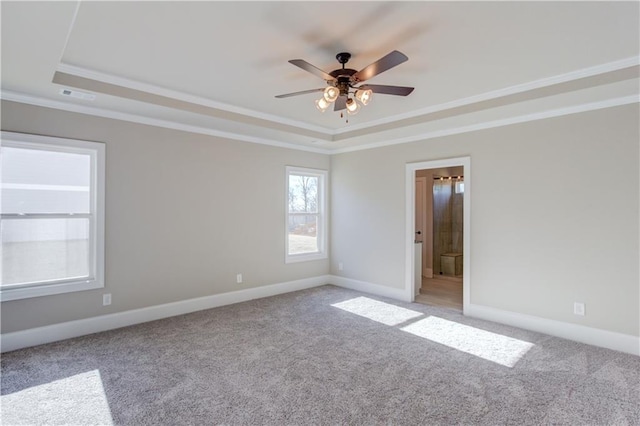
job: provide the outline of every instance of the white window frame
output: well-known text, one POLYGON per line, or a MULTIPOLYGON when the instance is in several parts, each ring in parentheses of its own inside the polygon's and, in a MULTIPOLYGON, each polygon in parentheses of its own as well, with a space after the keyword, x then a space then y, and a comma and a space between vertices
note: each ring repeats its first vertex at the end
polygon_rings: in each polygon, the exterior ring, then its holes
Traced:
POLYGON ((286 166, 285 183, 285 263, 292 263, 324 259, 328 258, 328 221, 327 217, 328 205, 327 199, 328 177, 328 171, 324 170, 291 166, 286 166), (318 251, 313 253, 289 254, 289 217, 291 214, 312 215, 315 213, 294 213, 289 211, 289 179, 290 175, 300 175, 318 177, 318 187, 317 192, 318 200, 317 225, 318 223, 317 236, 318 251))
POLYGON ((89 276, 81 279, 64 279, 20 284, 5 288, 0 287, 0 302, 100 288, 104 288, 104 266, 105 208, 105 145, 102 143, 9 132, 2 131, 1 135, 0 146, 61 152, 76 153, 89 155, 91 167, 90 192, 90 213, 86 215, 73 214, 1 214, 0 220, 9 219, 50 218, 86 217, 89 219, 90 261, 89 276))

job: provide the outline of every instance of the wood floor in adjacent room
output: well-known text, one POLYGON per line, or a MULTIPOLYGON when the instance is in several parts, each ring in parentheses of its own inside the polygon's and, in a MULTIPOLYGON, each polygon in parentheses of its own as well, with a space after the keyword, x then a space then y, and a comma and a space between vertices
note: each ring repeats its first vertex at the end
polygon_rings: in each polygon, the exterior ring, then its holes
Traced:
POLYGON ((430 305, 452 308, 462 310, 463 306, 463 284, 462 277, 444 277, 424 278, 423 276, 420 292, 415 298, 415 302, 430 305))

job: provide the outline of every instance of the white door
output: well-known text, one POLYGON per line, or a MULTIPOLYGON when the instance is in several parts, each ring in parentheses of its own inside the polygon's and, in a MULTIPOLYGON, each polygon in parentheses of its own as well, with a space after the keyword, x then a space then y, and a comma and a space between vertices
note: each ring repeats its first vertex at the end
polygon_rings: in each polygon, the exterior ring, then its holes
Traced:
MULTIPOLYGON (((422 243, 421 252, 425 249, 424 244, 424 240, 426 228, 426 191, 427 177, 416 177, 415 184, 415 243, 422 243)), ((415 269, 422 271, 425 266, 423 263, 423 257, 421 254, 420 259, 420 266, 415 269)), ((420 278, 420 282, 416 282, 416 289, 420 288, 422 283, 421 276, 420 278)), ((424 274, 420 274, 419 276, 424 274)))
POLYGON ((415 242, 423 242, 425 233, 425 214, 426 202, 425 198, 426 192, 425 190, 426 186, 426 177, 417 177, 415 184, 415 242))

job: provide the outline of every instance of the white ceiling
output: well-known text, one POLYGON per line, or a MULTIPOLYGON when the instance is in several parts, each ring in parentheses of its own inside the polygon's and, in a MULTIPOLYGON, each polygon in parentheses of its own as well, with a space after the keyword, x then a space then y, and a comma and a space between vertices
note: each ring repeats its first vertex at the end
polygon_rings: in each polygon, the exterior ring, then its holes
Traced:
POLYGON ((379 144, 404 142, 490 123, 513 122, 530 117, 550 116, 638 101, 639 37, 639 2, 160 2, 2 2, 2 98, 100 115, 117 117, 257 142, 324 150, 346 150, 379 144), (348 66, 359 70, 393 50, 398 50, 409 56, 409 61, 371 79, 367 83, 413 86, 416 90, 406 98, 379 94, 347 123, 336 111, 318 112, 314 105, 317 93, 278 100, 274 95, 322 87, 324 81, 286 62, 290 59, 303 59, 328 72, 339 67, 334 55, 344 50, 353 54, 348 66), (93 102, 60 96, 62 88, 78 88, 98 95, 93 102))

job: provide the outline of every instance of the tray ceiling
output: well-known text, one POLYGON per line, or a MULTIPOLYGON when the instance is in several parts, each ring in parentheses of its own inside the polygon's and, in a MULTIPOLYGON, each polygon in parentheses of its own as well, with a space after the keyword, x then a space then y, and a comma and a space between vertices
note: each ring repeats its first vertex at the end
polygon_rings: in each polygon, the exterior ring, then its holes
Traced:
POLYGON ((212 134, 236 135, 243 140, 256 140, 324 150, 347 149, 400 137, 409 138, 477 122, 473 115, 502 119, 562 108, 579 108, 587 104, 613 105, 632 102, 638 97, 639 9, 638 2, 80 2, 2 2, 2 85, 3 99, 71 104, 78 110, 116 113, 210 130, 212 134), (409 61, 371 79, 367 83, 412 86, 417 89, 407 98, 375 94, 371 103, 347 121, 336 112, 315 110, 315 94, 276 100, 278 94, 323 87, 324 81, 286 62, 299 57, 327 71, 340 67, 334 57, 340 50, 353 53, 349 67, 360 69, 396 48, 408 56, 409 61), (60 97, 60 88, 74 88, 97 94, 94 102, 60 97))

